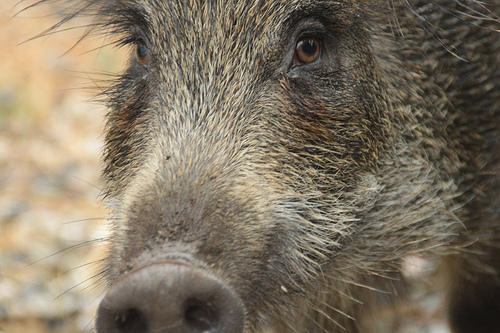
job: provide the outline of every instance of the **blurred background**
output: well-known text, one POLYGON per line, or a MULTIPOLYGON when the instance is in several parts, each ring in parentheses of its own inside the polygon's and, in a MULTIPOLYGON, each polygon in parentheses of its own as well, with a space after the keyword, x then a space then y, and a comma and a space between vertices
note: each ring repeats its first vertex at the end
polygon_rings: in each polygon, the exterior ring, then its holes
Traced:
MULTIPOLYGON (((105 255, 104 242, 93 241, 107 236, 106 211, 100 197, 100 171, 99 154, 101 149, 105 110, 99 103, 91 100, 99 91, 95 80, 102 77, 101 72, 119 73, 125 63, 123 53, 111 47, 100 48, 104 41, 90 38, 73 47, 85 29, 75 29, 30 40, 57 22, 62 17, 57 14, 60 10, 54 3, 19 12, 35 1, 0 0, 0 44, 2 48, 0 60, 0 332, 16 333, 33 332, 89 332, 93 327, 93 318, 102 290, 94 284, 99 281, 91 278, 100 270, 98 260, 105 255)), ((85 21, 74 21, 75 25, 84 25, 85 21)))

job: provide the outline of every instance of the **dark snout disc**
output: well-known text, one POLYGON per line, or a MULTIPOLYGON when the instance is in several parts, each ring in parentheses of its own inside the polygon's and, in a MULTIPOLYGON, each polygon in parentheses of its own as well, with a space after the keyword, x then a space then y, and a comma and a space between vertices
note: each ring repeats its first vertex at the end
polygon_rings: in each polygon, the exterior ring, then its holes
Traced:
POLYGON ((206 271, 185 265, 172 263, 162 263, 147 266, 133 272, 126 276, 112 287, 100 304, 97 315, 96 324, 97 333, 227 333, 243 333, 244 321, 244 308, 240 299, 228 286, 206 271))

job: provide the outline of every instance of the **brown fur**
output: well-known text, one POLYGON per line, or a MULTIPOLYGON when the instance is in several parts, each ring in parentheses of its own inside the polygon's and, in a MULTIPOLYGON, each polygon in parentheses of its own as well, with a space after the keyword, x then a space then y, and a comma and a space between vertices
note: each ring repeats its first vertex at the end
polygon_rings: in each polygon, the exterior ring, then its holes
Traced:
POLYGON ((147 68, 132 60, 129 68, 108 91, 109 112, 104 157, 107 198, 113 211, 111 219, 114 229, 104 278, 112 285, 122 275, 140 266, 175 256, 187 257, 226 281, 246 303, 246 332, 374 332, 373 310, 404 295, 401 271, 402 260, 414 255, 440 262, 454 333, 500 331, 500 259, 499 180, 500 68, 499 1, 493 0, 491 6, 478 1, 362 0, 328 1, 244 1, 82 0, 68 17, 93 12, 97 21, 89 27, 116 35, 118 43, 132 44, 141 39, 150 50, 147 68), (324 45, 320 62, 290 69, 296 41, 302 32, 323 35, 324 45))

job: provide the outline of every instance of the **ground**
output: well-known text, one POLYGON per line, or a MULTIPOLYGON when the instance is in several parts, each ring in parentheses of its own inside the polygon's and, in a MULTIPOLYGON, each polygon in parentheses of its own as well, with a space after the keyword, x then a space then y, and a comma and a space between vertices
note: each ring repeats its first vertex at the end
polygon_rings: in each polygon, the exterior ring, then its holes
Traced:
POLYGON ((86 41, 74 49, 70 49, 84 31, 78 29, 63 33, 28 41, 57 21, 59 17, 48 14, 57 12, 54 7, 49 5, 19 13, 29 2, 18 3, 18 0, 0 0, 0 43, 2 50, 0 65, 0 326, 0 332, 17 333, 32 332, 84 332, 90 330, 101 290, 94 286, 95 279, 90 278, 100 270, 95 261, 103 257, 103 242, 87 242, 105 237, 107 232, 106 211, 100 202, 99 159, 105 110, 92 99, 99 91, 94 80, 103 77, 96 72, 118 72, 123 64, 121 56, 113 48, 106 48, 98 52, 85 52, 100 45, 98 41, 86 41))

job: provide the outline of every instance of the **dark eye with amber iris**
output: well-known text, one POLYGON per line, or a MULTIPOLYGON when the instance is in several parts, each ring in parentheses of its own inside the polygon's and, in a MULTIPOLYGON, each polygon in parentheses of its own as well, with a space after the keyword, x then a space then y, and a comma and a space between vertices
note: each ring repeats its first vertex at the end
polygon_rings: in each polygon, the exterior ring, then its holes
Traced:
POLYGON ((147 66, 149 61, 149 51, 146 45, 143 41, 138 41, 136 44, 136 49, 135 54, 136 52, 136 58, 139 64, 143 66, 147 66))
POLYGON ((300 65, 309 64, 314 62, 320 57, 321 51, 321 43, 319 39, 315 38, 303 38, 297 42, 295 50, 294 65, 300 65))

